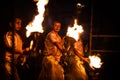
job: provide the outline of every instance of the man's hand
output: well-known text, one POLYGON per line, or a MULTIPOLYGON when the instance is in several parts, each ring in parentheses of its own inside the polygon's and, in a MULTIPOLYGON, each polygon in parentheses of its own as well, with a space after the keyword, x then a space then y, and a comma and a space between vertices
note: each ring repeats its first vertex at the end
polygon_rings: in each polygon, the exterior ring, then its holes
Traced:
POLYGON ((27 52, 31 49, 29 47, 25 48, 24 52, 25 51, 27 51, 27 52))
POLYGON ((90 59, 88 58, 84 58, 83 60, 88 63, 90 63, 90 59))

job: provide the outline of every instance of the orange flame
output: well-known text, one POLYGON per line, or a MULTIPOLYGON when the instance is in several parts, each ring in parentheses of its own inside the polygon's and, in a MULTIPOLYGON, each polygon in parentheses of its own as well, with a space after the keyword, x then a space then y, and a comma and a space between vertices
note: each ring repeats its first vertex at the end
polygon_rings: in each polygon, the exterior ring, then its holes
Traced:
POLYGON ((96 55, 91 55, 90 57, 89 55, 90 63, 91 64, 89 64, 91 68, 94 68, 92 69, 96 68, 100 68, 103 63, 101 62, 101 58, 96 55))
POLYGON ((66 35, 70 37, 72 37, 77 41, 79 38, 81 32, 82 34, 83 30, 82 26, 77 24, 77 19, 75 19, 74 22, 74 26, 72 27, 69 26, 67 32, 67 34, 66 35))
MULTIPOLYGON (((44 19, 44 15, 43 17, 45 10, 45 5, 47 5, 48 1, 49 0, 38 0, 36 6, 37 4, 38 11, 38 15, 36 16, 35 17, 32 23, 31 21, 26 27, 27 30, 26 35, 28 38, 30 36, 31 32, 39 32, 43 33, 44 31, 43 30, 42 23, 44 19)), ((35 1, 36 1, 37 0, 35 0, 35 1)))

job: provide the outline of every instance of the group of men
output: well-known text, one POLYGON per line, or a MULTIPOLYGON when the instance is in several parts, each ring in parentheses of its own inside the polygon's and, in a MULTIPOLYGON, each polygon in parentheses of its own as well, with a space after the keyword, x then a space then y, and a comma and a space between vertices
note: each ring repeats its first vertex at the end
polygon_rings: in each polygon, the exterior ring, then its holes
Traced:
MULTIPOLYGON (((71 37, 67 37, 61 38, 61 35, 60 37, 59 32, 61 28, 61 22, 57 21, 54 21, 53 24, 52 30, 46 35, 43 44, 44 42, 44 49, 42 53, 43 55, 42 64, 39 65, 41 65, 41 69, 38 76, 36 76, 36 80, 88 80, 88 78, 87 74, 85 70, 84 63, 84 61, 89 63, 89 59, 84 57, 83 44, 81 38, 77 41, 75 40, 71 37), (67 59, 64 58, 67 57, 67 59)), ((21 76, 20 78, 19 73, 17 70, 16 65, 18 62, 18 58, 25 53, 30 51, 30 47, 27 47, 23 49, 23 42, 20 35, 17 33, 20 29, 21 28, 22 20, 19 18, 14 18, 9 24, 11 28, 4 36, 4 39, 3 37, 6 46, 5 49, 4 62, 6 79, 4 80, 21 80, 21 76)), ((22 59, 23 60, 24 60, 23 56, 22 59)))

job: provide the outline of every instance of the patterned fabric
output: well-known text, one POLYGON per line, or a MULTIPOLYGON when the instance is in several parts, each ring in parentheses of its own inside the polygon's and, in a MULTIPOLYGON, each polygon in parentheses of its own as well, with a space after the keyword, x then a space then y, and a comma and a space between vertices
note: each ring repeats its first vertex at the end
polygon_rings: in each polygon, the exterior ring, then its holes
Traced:
POLYGON ((39 76, 39 79, 37 80, 64 80, 64 74, 63 76, 64 72, 62 66, 57 62, 53 56, 45 56, 43 60, 43 62, 42 67, 43 65, 41 72, 39 76))
POLYGON ((46 54, 44 55, 52 55, 56 58, 55 59, 59 61, 62 55, 60 50, 59 49, 54 43, 60 43, 61 41, 61 37, 53 31, 51 32, 47 35, 45 42, 45 44, 46 52, 45 50, 46 54))
POLYGON ((60 50, 58 48, 54 43, 56 42, 60 43, 61 41, 61 37, 53 31, 51 32, 47 35, 47 36, 45 40, 45 50, 46 48, 45 53, 45 58, 44 56, 43 61, 42 65, 43 63, 42 67, 41 74, 40 72, 39 79, 37 80, 64 80, 64 71, 62 67, 59 63, 60 59, 62 55, 60 50))
POLYGON ((88 77, 85 70, 84 66, 83 61, 82 62, 78 56, 70 56, 68 62, 69 60, 69 63, 67 67, 68 67, 66 71, 66 75, 65 73, 66 77, 65 75, 66 80, 88 80, 88 77))
MULTIPOLYGON (((18 51, 22 51, 22 43, 23 45, 21 37, 16 33, 14 33, 14 50, 18 51)), ((12 32, 10 31, 8 32, 4 35, 4 37, 5 43, 8 48, 12 48, 12 44, 13 46, 12 41, 12 32)), ((8 60, 6 61, 11 62, 11 58, 12 54, 10 51, 6 50, 5 56, 5 60, 8 60)), ((16 60, 20 54, 21 53, 14 53, 14 59, 16 60)))
POLYGON ((84 62, 76 55, 74 50, 76 49, 79 53, 80 55, 84 56, 83 50, 82 41, 76 41, 72 38, 70 37, 66 37, 65 41, 66 45, 65 43, 67 49, 68 46, 69 48, 67 51, 67 57, 68 58, 64 59, 67 64, 64 68, 65 72, 65 80, 88 80, 88 77, 86 71, 85 72, 84 62))
MULTIPOLYGON (((14 64, 16 65, 17 64, 17 60, 20 54, 21 53, 14 53, 16 52, 12 53, 9 49, 8 51, 8 48, 11 49, 13 44, 12 41, 12 37, 13 35, 11 31, 7 32, 4 36, 4 41, 7 48, 5 52, 5 66, 6 72, 6 76, 9 76, 5 78, 10 78, 8 77, 12 75, 12 66, 11 68, 12 64, 12 54, 14 54, 14 64)), ((22 51, 22 40, 20 36, 16 33, 14 33, 14 50, 18 51, 22 51)), ((15 80, 20 80, 17 70, 17 69, 14 65, 13 69, 14 67, 14 76, 15 74, 14 78, 15 76, 15 80)))

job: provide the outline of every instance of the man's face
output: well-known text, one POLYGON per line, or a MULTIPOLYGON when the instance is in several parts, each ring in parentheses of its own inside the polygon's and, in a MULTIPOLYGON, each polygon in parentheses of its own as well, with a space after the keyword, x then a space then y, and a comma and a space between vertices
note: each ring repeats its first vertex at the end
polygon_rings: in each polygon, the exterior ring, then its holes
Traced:
POLYGON ((59 32, 61 27, 61 23, 57 22, 55 23, 54 24, 54 31, 59 32))
POLYGON ((22 20, 18 18, 16 18, 14 24, 15 28, 17 31, 21 29, 22 20))

